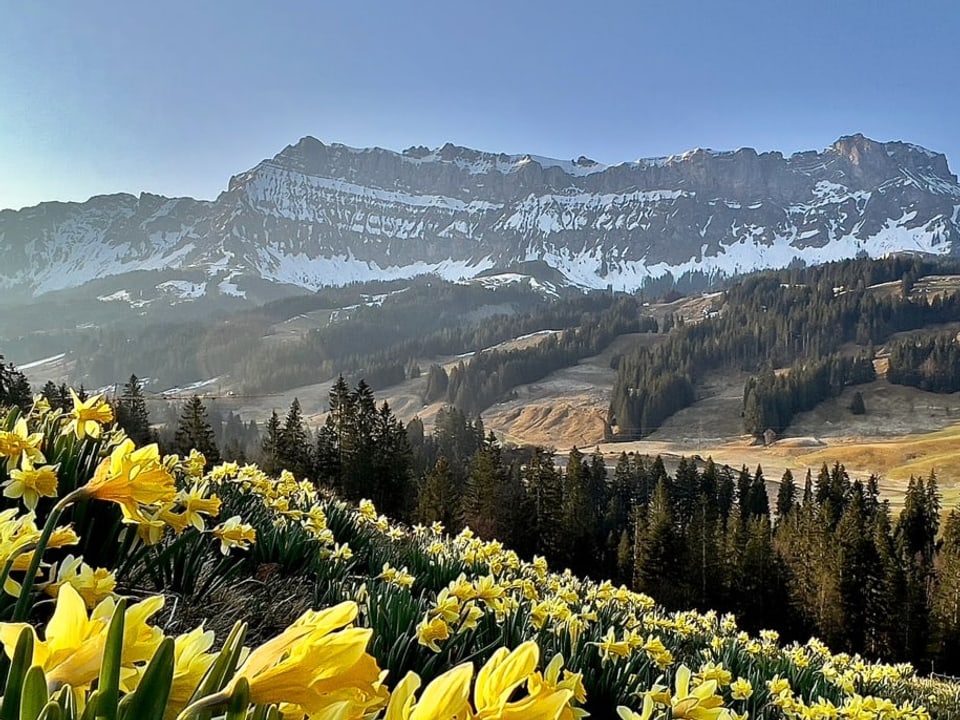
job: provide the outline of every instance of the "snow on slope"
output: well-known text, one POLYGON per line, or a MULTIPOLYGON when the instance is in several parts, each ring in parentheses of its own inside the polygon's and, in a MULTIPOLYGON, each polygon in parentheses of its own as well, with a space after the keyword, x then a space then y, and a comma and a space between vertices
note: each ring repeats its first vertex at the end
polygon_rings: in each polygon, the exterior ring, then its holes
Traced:
MULTIPOLYGON (((692 271, 728 274, 784 265, 798 258, 810 262, 903 251, 943 254, 960 251, 960 186, 941 155, 903 143, 879 143, 853 135, 822 151, 793 154, 699 150, 607 166, 587 159, 565 161, 534 155, 499 155, 446 145, 437 149, 415 148, 399 153, 378 149, 357 149, 306 139, 230 180, 229 189, 213 202, 140 196, 110 196, 79 204, 47 204, 17 212, 0 212, 0 288, 24 289, 36 295, 138 270, 184 270, 183 280, 167 275, 156 287, 169 303, 219 296, 246 297, 246 277, 314 289, 360 281, 408 278, 429 272, 450 280, 465 280, 532 260, 543 261, 579 287, 636 290, 646 279, 692 271)), ((134 286, 119 279, 115 287, 99 284, 96 296, 103 302, 130 301, 134 286)))

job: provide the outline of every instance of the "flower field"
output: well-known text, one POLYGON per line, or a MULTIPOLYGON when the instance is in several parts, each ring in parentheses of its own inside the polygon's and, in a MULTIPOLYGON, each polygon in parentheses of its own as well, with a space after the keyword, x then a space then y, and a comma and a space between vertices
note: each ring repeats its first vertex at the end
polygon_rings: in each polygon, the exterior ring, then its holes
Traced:
POLYGON ((3 691, 0 720, 135 719, 435 719, 676 718, 703 720, 753 718, 890 720, 960 717, 960 687, 917 677, 910 665, 881 665, 857 656, 835 655, 818 640, 784 646, 773 631, 750 637, 731 616, 693 612, 667 613, 646 595, 549 568, 541 557, 526 561, 499 543, 481 541, 467 529, 451 537, 441 525, 406 527, 393 524, 367 500, 353 507, 286 472, 272 479, 255 466, 226 463, 210 467, 202 455, 161 456, 155 444, 139 448, 112 425, 111 408, 95 396, 63 414, 37 402, 27 415, 13 409, 0 420, 0 480, 3 484, 0 536, 3 591, 0 603, 3 691), (279 632, 265 636, 259 617, 241 618, 218 636, 204 625, 183 628, 180 617, 206 617, 215 626, 218 603, 257 583, 278 584, 291 581, 311 607, 291 615, 279 632))

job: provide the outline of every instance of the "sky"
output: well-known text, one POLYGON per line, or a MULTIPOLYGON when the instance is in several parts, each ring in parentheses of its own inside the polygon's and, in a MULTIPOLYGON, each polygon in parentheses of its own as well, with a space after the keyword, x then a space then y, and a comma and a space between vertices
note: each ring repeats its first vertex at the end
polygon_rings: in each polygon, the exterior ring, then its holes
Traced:
POLYGON ((81 201, 93 195, 122 192, 214 199, 234 176, 309 134, 324 141, 401 150, 414 145, 438 146, 448 142, 488 151, 572 159, 584 155, 605 164, 677 153, 696 147, 793 151, 824 148, 841 136, 859 132, 878 140, 907 140, 946 154, 954 174, 960 170, 960 4, 952 0, 889 0, 617 1, 511 0, 331 1, 166 0, 159 2, 43 0, 0 0, 0 208, 19 208, 50 200, 81 201))

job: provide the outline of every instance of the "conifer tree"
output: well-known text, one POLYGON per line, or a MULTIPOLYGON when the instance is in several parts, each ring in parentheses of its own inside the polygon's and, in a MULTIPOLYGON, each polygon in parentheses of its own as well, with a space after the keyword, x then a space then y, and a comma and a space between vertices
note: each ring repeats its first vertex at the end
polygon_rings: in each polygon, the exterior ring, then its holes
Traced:
POLYGON ((116 412, 116 422, 139 447, 155 441, 155 434, 150 426, 149 416, 142 390, 142 384, 136 375, 132 375, 123 387, 122 395, 117 403, 116 412))
POLYGON ((404 521, 408 519, 416 504, 411 465, 413 455, 404 426, 394 415, 388 403, 384 401, 377 412, 370 440, 373 454, 372 485, 371 495, 377 507, 390 516, 404 521))
POLYGON ((280 421, 275 409, 267 422, 261 446, 261 467, 269 476, 278 476, 282 468, 280 462, 281 432, 280 421))
POLYGON ((52 409, 56 409, 60 408, 60 400, 58 388, 52 380, 48 380, 45 384, 41 391, 42 396, 45 398, 52 409))
POLYGON ((214 432, 208 420, 206 408, 199 396, 193 395, 186 403, 182 412, 175 435, 174 442, 178 453, 182 455, 188 455, 191 449, 195 449, 202 453, 207 461, 207 468, 220 462, 220 455, 214 437, 214 432))
POLYGON ((952 657, 955 648, 960 647, 960 507, 951 511, 944 524, 942 545, 937 561, 936 571, 937 581, 933 604, 936 627, 936 638, 941 662, 938 664, 951 663, 943 669, 949 672, 955 672, 960 666, 960 658, 952 657))
POLYGON ((551 454, 541 448, 535 448, 524 470, 524 478, 531 502, 533 514, 533 530, 536 540, 535 551, 548 557, 556 557, 561 548, 562 532, 560 521, 562 510, 562 484, 551 454))
POLYGON ((3 364, 3 355, 0 355, 0 406, 18 406, 24 411, 28 410, 32 403, 32 394, 30 386, 24 374, 18 370, 12 363, 3 364))
POLYGON ((275 461, 280 470, 286 469, 299 479, 306 477, 310 473, 311 465, 310 448, 308 442, 307 432, 304 426, 302 410, 298 398, 294 397, 278 435, 275 461))
POLYGON ((422 478, 419 490, 415 517, 418 522, 428 524, 437 521, 441 522, 449 531, 455 531, 458 526, 459 500, 457 489, 451 473, 449 464, 445 457, 440 456, 434 467, 422 478))
POLYGON ((778 524, 792 511, 796 503, 797 488, 791 471, 787 468, 783 474, 779 488, 776 507, 777 520, 778 524))
POLYGON ((563 481, 563 495, 561 511, 561 523, 563 530, 563 562, 576 572, 582 573, 595 563, 596 548, 595 543, 596 526, 592 499, 590 495, 590 469, 584 462, 584 455, 574 446, 569 453, 563 481))
POLYGON ((644 522, 637 522, 634 565, 634 586, 639 591, 655 595, 666 607, 673 608, 682 604, 681 571, 682 566, 681 540, 675 527, 666 483, 660 481, 657 485, 644 522))
POLYGON ((504 477, 499 448, 493 443, 479 449, 471 459, 463 489, 461 518, 463 526, 468 526, 484 539, 492 539, 501 537, 500 499, 504 477))

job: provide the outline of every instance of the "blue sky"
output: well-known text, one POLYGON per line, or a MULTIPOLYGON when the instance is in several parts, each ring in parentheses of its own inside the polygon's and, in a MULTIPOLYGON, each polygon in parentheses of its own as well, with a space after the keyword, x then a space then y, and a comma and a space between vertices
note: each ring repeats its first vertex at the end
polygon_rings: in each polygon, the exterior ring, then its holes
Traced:
POLYGON ((894 0, 641 2, 541 2, 537 0, 333 2, 173 1, 147 3, 114 0, 21 2, 0 0, 0 208, 17 208, 48 200, 83 200, 92 195, 123 191, 214 198, 235 175, 308 134, 327 142, 398 149, 450 142, 486 150, 613 162, 680 152, 695 147, 797 150, 823 148, 842 135, 860 132, 879 140, 904 139, 947 154, 953 172, 960 170, 959 3, 943 0, 908 3, 894 0))

